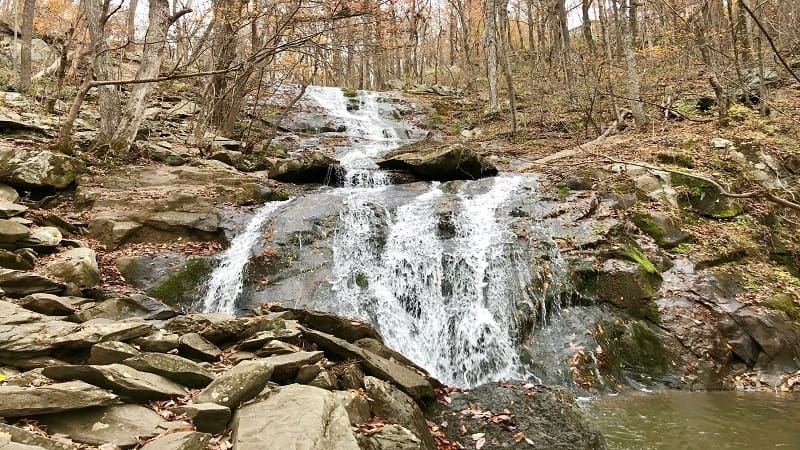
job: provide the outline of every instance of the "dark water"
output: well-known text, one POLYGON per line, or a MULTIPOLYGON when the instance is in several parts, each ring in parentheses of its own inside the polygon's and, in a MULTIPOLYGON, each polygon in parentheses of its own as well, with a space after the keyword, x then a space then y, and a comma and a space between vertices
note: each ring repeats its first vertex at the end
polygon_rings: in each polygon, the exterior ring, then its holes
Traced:
POLYGON ((658 391, 650 393, 633 393, 616 396, 603 396, 584 405, 587 413, 605 435, 610 449, 665 449, 674 450, 699 449, 800 449, 800 395, 763 393, 658 391))

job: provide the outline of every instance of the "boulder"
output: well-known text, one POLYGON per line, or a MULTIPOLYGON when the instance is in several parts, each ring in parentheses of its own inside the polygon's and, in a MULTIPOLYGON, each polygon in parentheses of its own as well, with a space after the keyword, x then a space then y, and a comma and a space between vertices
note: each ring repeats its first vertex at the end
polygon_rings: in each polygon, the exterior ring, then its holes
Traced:
POLYGON ((22 205, 3 200, 0 200, 0 218, 5 219, 17 216, 25 212, 28 208, 22 205))
POLYGON ((46 136, 47 134, 45 130, 41 127, 36 125, 11 118, 4 114, 0 114, 0 134, 9 135, 23 134, 27 135, 29 134, 42 135, 46 136))
POLYGON ((597 299, 604 302, 608 302, 624 310, 634 317, 659 322, 657 308, 653 300, 662 282, 662 277, 652 263, 644 259, 639 262, 620 259, 607 259, 599 267, 593 267, 588 271, 580 273, 579 277, 581 281, 578 291, 584 296, 597 299))
POLYGON ((19 195, 15 189, 7 185, 0 183, 0 200, 11 202, 17 202, 19 199, 19 195))
POLYGON ((222 353, 219 348, 197 333, 190 333, 180 336, 178 349, 180 353, 190 358, 197 359, 202 361, 213 362, 219 360, 222 353))
POLYGON ((289 314, 282 317, 286 319, 291 319, 295 320, 309 328, 336 336, 349 342, 354 342, 361 339, 370 338, 382 342, 382 339, 378 333, 372 325, 366 322, 340 316, 326 312, 303 309, 287 308, 280 305, 269 305, 266 311, 273 312, 285 312, 289 314))
POLYGON ((58 247, 63 237, 59 229, 55 227, 38 227, 30 230, 30 234, 16 243, 18 247, 26 247, 31 248, 39 252, 51 252, 58 247))
POLYGON ((138 401, 164 400, 185 395, 186 389, 182 386, 164 377, 150 373, 143 372, 121 364, 112 364, 108 365, 64 366, 47 367, 43 369, 43 375, 56 380, 67 380, 78 379, 110 390, 118 394, 130 397, 138 401))
POLYGON ((294 384, 280 388, 265 400, 247 405, 239 409, 234 416, 232 423, 233 432, 232 441, 236 450, 330 449, 345 450, 358 450, 359 446, 351 429, 351 422, 341 397, 331 392, 311 386, 294 384))
POLYGON ((128 341, 151 332, 153 328, 152 324, 142 321, 130 321, 112 322, 99 319, 82 324, 77 330, 70 334, 59 338, 57 344, 61 347, 75 349, 88 348, 100 342, 109 341, 128 341))
POLYGON ((400 425, 394 424, 385 424, 377 433, 361 434, 357 435, 358 442, 362 450, 417 450, 423 448, 422 443, 416 435, 406 428, 400 425))
POLYGON ((151 298, 140 295, 136 295, 129 297, 124 297, 112 298, 99 303, 76 314, 75 318, 83 322, 98 318, 102 318, 117 321, 135 317, 139 317, 149 320, 161 320, 175 316, 176 312, 151 298))
POLYGON ((80 297, 76 297, 68 296, 64 297, 51 294, 41 293, 35 293, 27 296, 17 301, 18 305, 26 309, 42 314, 53 316, 69 316, 76 313, 81 306, 93 304, 93 300, 80 297))
POLYGON ((637 227, 655 240, 658 245, 664 248, 673 248, 687 241, 691 238, 681 231, 670 218, 658 211, 651 212, 635 212, 632 216, 632 220, 637 227))
POLYGON ((273 367, 264 360, 251 360, 240 363, 219 376, 194 398, 194 403, 216 403, 231 408, 235 408, 241 403, 254 397, 261 392, 269 381, 273 372, 273 367))
POLYGON ((419 448, 427 450, 437 450, 437 445, 429 430, 423 413, 414 400, 391 384, 373 377, 369 376, 364 378, 364 388, 371 401, 372 415, 391 420, 411 431, 416 437, 419 442, 419 448))
POLYGON ((35 387, 0 386, 0 417, 17 417, 56 413, 91 407, 112 405, 119 402, 117 396, 107 391, 81 381, 72 381, 35 387))
POLYGON ((36 253, 30 249, 20 249, 13 252, 8 250, 0 249, 0 267, 17 270, 30 270, 34 268, 37 260, 36 253))
POLYGON ((83 164, 77 159, 66 155, 40 150, 23 150, 16 148, 0 147, 0 180, 5 183, 18 188, 50 188, 63 189, 75 181, 77 176, 83 169, 83 164))
POLYGON ((297 158, 279 160, 269 172, 269 178, 284 182, 293 183, 326 183, 332 179, 339 162, 320 152, 314 152, 309 155, 305 155, 297 158))
POLYGON ((0 219, 0 245, 7 244, 14 244, 30 235, 30 229, 27 227, 17 222, 5 219, 0 219))
POLYGON ((547 450, 567 450, 580 449, 591 450, 607 448, 604 437, 587 419, 570 392, 562 387, 535 386, 528 384, 517 386, 507 383, 500 386, 493 382, 462 393, 450 393, 450 404, 433 403, 425 413, 429 420, 438 424, 447 423, 442 429, 450 440, 464 440, 461 431, 464 427, 472 434, 482 433, 485 440, 485 449, 513 448, 547 450), (526 439, 517 443, 513 435, 504 428, 504 424, 513 424, 515 430, 524 433, 526 439))
POLYGON ((214 403, 194 403, 172 408, 171 411, 178 415, 185 415, 192 420, 192 422, 198 431, 214 434, 218 434, 223 433, 226 429, 231 417, 231 412, 230 408, 214 403))
POLYGON ((300 368, 305 365, 314 364, 322 359, 324 355, 322 351, 315 351, 311 352, 299 352, 287 354, 268 357, 261 360, 273 367, 272 380, 279 382, 293 380, 297 375, 300 368))
POLYGON ((137 357, 140 353, 136 348, 129 344, 115 341, 99 342, 91 347, 88 363, 92 365, 102 365, 118 363, 130 358, 137 357))
POLYGON ((8 296, 14 298, 18 298, 37 293, 42 293, 59 294, 65 291, 66 286, 62 283, 32 272, 6 269, 0 269, 0 289, 8 296))
POLYGON ((96 254, 94 250, 87 248, 74 248, 62 253, 53 261, 47 264, 44 268, 44 272, 51 276, 76 285, 83 289, 94 287, 99 280, 100 274, 96 259, 96 254))
POLYGON ((210 434, 193 431, 177 431, 179 432, 169 433, 150 441, 140 449, 144 450, 197 450, 206 449, 212 437, 210 434))
POLYGON ((309 340, 325 351, 338 356, 343 359, 357 359, 366 373, 394 384, 417 401, 425 401, 434 397, 433 387, 428 379, 413 370, 365 350, 342 339, 315 330, 305 329, 304 336, 309 340))
POLYGON ((253 154, 248 154, 234 150, 228 150, 223 148, 219 148, 213 152, 209 158, 213 160, 217 160, 244 172, 252 172, 269 169, 270 164, 266 159, 253 154))
POLYGON ((34 432, 28 430, 5 424, 0 424, 0 434, 9 437, 11 442, 33 446, 47 450, 74 450, 74 447, 62 442, 42 436, 34 432))
POLYGON ((142 351, 162 353, 167 353, 179 348, 179 334, 170 333, 160 329, 151 334, 134 339, 132 343, 139 347, 142 351))
POLYGON ((125 360, 121 363, 141 371, 157 374, 176 382, 182 385, 194 388, 201 388, 207 386, 214 378, 211 372, 194 362, 176 355, 157 353, 144 353, 125 360))
POLYGON ((114 444, 123 449, 139 446, 139 439, 158 435, 158 426, 163 420, 157 413, 150 409, 139 405, 126 404, 122 405, 93 408, 65 413, 42 416, 38 419, 40 424, 47 426, 48 433, 65 435, 75 441, 95 446, 99 446, 108 443, 114 444))
POLYGON ((743 212, 743 207, 740 200, 723 196, 718 187, 710 183, 680 174, 673 173, 671 177, 672 186, 684 186, 684 194, 679 197, 680 202, 689 207, 699 214, 708 217, 719 219, 727 219, 735 217, 743 212))
POLYGON ((21 359, 45 355, 56 349, 62 336, 69 335, 78 330, 79 326, 73 323, 57 320, 47 316, 26 310, 19 306, 9 302, 0 300, 0 357, 4 358, 21 359))
POLYGON ((497 175, 498 169, 486 159, 478 154, 474 148, 459 144, 443 146, 430 148, 423 148, 418 145, 403 147, 384 156, 377 163, 382 169, 407 172, 421 179, 426 180, 448 181, 466 179, 475 179, 497 175))

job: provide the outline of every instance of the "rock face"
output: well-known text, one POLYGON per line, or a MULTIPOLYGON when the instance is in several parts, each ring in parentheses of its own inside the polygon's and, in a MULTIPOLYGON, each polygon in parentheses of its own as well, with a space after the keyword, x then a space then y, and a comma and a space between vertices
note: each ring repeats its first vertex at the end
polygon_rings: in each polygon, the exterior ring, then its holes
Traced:
POLYGON ((78 160, 68 156, 40 150, 35 151, 4 147, 0 146, 0 181, 18 188, 51 188, 62 189, 75 182, 77 176, 83 169, 83 164, 78 160))
POLYGON ((468 392, 451 394, 451 404, 433 404, 426 412, 428 419, 438 424, 447 422, 447 426, 443 428, 449 439, 459 439, 461 426, 466 427, 470 433, 484 433, 485 444, 483 449, 522 448, 543 450, 606 449, 605 439, 595 427, 590 424, 570 393, 562 387, 529 386, 511 386, 483 385, 468 392), (529 439, 518 441, 501 425, 513 425, 529 439))
POLYGON ((47 265, 44 269, 46 273, 56 278, 76 285, 81 288, 90 288, 95 286, 99 280, 100 274, 96 259, 96 255, 95 251, 88 248, 74 248, 60 254, 57 259, 47 265))
POLYGON ((112 393, 80 381, 67 382, 37 387, 0 386, 0 395, 2 399, 0 406, 0 417, 15 417, 55 413, 97 406, 107 406, 118 402, 118 397, 112 393))
POLYGON ((410 173, 420 179, 427 180, 448 181, 452 180, 475 179, 496 175, 499 171, 489 161, 478 155, 475 149, 460 144, 431 148, 420 148, 420 144, 415 144, 409 147, 403 147, 384 156, 377 164, 384 169, 401 171, 410 173))
POLYGON ((309 386, 297 385, 289 385, 270 395, 266 400, 248 405, 238 410, 233 419, 233 445, 238 450, 328 449, 347 450, 358 450, 359 446, 351 430, 350 419, 339 397, 328 391, 309 386))

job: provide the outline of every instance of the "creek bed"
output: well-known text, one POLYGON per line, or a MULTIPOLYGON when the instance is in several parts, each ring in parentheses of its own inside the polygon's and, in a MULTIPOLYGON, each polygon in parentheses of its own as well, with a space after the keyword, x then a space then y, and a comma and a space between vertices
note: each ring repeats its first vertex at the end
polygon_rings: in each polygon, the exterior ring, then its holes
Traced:
POLYGON ((631 393, 615 396, 602 396, 586 403, 584 409, 606 437, 609 449, 622 450, 667 449, 671 450, 696 449, 766 449, 777 448, 800 449, 800 394, 720 392, 655 391, 631 393))

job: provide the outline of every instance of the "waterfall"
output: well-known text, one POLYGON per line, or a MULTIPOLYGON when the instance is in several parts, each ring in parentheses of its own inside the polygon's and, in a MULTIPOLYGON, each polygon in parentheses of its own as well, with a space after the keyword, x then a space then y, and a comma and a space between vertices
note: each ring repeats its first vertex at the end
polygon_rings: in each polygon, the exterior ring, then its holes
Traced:
POLYGON ((205 293, 198 308, 206 312, 219 312, 231 314, 236 314, 236 303, 243 290, 243 284, 246 267, 252 254, 252 249, 262 236, 264 227, 276 209, 289 202, 287 201, 268 202, 256 211, 244 230, 233 238, 228 249, 224 251, 220 257, 218 266, 212 273, 205 286, 205 293))
MULTIPOLYGON (((412 359, 447 384, 468 387, 495 380, 531 377, 530 366, 525 360, 523 338, 534 325, 541 325, 551 310, 560 308, 560 294, 566 291, 566 267, 556 245, 543 229, 526 230, 527 241, 517 234, 511 201, 524 192, 524 196, 535 196, 536 177, 504 175, 479 181, 419 184, 408 188, 392 186, 390 176, 376 165, 375 158, 411 140, 413 128, 398 121, 393 106, 376 93, 359 91, 354 98, 347 98, 339 88, 308 87, 306 98, 322 108, 347 140, 335 155, 343 168, 343 187, 321 190, 321 202, 341 201, 330 245, 333 256, 329 282, 334 298, 324 306, 332 312, 366 320, 374 324, 388 345, 412 359), (542 252, 537 259, 530 252, 534 246, 542 252)), ((284 202, 264 205, 221 257, 219 266, 210 277, 203 305, 205 311, 235 312, 237 299, 241 295, 244 269, 270 215, 284 202)))

